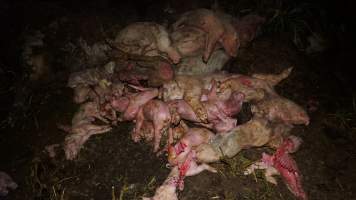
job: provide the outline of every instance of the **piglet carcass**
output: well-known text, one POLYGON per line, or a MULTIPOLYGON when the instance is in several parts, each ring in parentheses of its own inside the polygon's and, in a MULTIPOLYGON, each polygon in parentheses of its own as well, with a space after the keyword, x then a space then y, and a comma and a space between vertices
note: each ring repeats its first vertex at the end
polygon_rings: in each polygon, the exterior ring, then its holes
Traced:
MULTIPOLYGON (((134 132, 131 134, 139 134, 134 138, 135 142, 137 142, 143 139, 146 142, 153 142, 154 136, 154 127, 152 122, 150 121, 144 120, 142 124, 141 130, 138 132, 134 132)), ((184 122, 184 121, 180 120, 178 125, 172 127, 173 141, 173 143, 180 140, 186 133, 189 128, 187 126, 184 122)), ((171 120, 174 121, 174 119, 171 120)), ((169 134, 171 133, 169 132, 168 132, 169 134)))
POLYGON ((209 130, 205 128, 189 128, 184 136, 173 146, 169 147, 168 161, 172 166, 176 165, 180 162, 181 163, 183 163, 186 158, 187 154, 192 150, 204 143, 207 143, 215 137, 215 134, 209 130))
POLYGON ((286 139, 283 143, 276 151, 273 155, 269 155, 263 152, 261 161, 257 162, 246 169, 244 173, 246 175, 250 174, 256 169, 266 169, 265 174, 267 181, 277 185, 277 182, 273 175, 281 175, 287 185, 288 189, 297 197, 301 199, 306 200, 307 196, 302 187, 302 177, 295 161, 289 154, 296 151, 301 143, 300 139, 294 136, 290 136, 290 137, 286 139))
POLYGON ((178 166, 180 173, 180 179, 179 186, 180 190, 183 190, 183 180, 185 176, 193 176, 200 173, 205 170, 215 173, 218 172, 214 168, 205 163, 198 164, 196 160, 195 153, 195 148, 200 145, 204 143, 208 143, 216 135, 207 129, 203 128, 191 128, 177 144, 169 148, 168 160, 170 166, 178 166))
POLYGON ((252 113, 256 115, 261 117, 265 117, 269 120, 273 122, 282 122, 288 124, 300 124, 309 125, 309 117, 304 109, 292 101, 283 97, 277 95, 272 97, 266 98, 252 106, 251 109, 252 113))
MULTIPOLYGON (((230 75, 223 73, 217 73, 215 74, 210 74, 209 76, 201 75, 179 75, 175 77, 175 79, 163 84, 162 88, 162 92, 163 100, 166 101, 175 100, 179 100, 184 99, 192 108, 196 114, 199 119, 203 122, 207 123, 207 113, 201 101, 201 98, 205 91, 209 91, 212 87, 213 80, 219 81, 224 80, 230 75)), ((231 96, 227 96, 228 99, 231 96)))
MULTIPOLYGON (((167 131, 170 127, 172 120, 168 105, 164 102, 160 100, 150 100, 145 104, 141 107, 140 107, 136 117, 136 124, 135 129, 133 132, 132 137, 134 141, 138 141, 139 139, 140 134, 144 121, 148 121, 152 123, 153 124, 154 132, 154 152, 157 152, 159 148, 160 141, 163 133, 167 131)), ((172 130, 170 130, 168 141, 169 142, 173 142, 173 139, 172 130)))
MULTIPOLYGON (((119 112, 123 113, 122 116, 122 120, 129 121, 135 119, 136 116, 141 106, 142 106, 151 100, 158 96, 159 92, 157 88, 154 88, 150 89, 146 89, 142 91, 135 93, 125 94, 127 95, 118 98, 114 98, 111 100, 111 104, 112 108, 119 112)), ((138 88, 140 87, 133 86, 132 87, 138 88)))
POLYGON ((217 49, 212 52, 210 57, 205 63, 202 59, 204 52, 207 34, 201 29, 196 27, 190 26, 181 26, 174 30, 171 35, 172 39, 173 46, 177 48, 178 52, 182 55, 182 60, 174 68, 175 74, 183 74, 190 75, 207 74, 212 73, 216 71, 220 71, 230 58, 230 56, 222 49, 217 49))
POLYGON ((199 145, 196 149, 196 155, 197 161, 206 163, 215 162, 226 156, 230 158, 234 156, 243 149, 245 148, 262 146, 269 142, 272 134, 272 131, 268 124, 268 121, 262 118, 255 117, 246 123, 238 126, 227 133, 223 134, 218 134, 211 142, 204 144, 199 145))
POLYGON ((208 124, 204 124, 197 116, 197 115, 192 108, 186 101, 182 100, 178 100, 170 101, 169 104, 173 113, 177 114, 183 119, 199 123, 199 124, 207 127, 212 128, 220 133, 228 131, 236 126, 237 120, 230 118, 239 112, 242 106, 244 96, 242 93, 234 92, 229 99, 224 101, 220 100, 208 101, 202 102, 202 104, 207 113, 208 124))
POLYGON ((156 87, 161 86, 164 82, 172 80, 174 77, 174 72, 172 66, 172 64, 167 61, 163 59, 150 60, 139 62, 130 62, 124 63, 125 66, 117 69, 117 72, 119 80, 135 85, 140 85, 140 81, 147 80, 149 86, 156 87))
POLYGON ((171 46, 171 41, 168 33, 166 29, 161 25, 151 22, 138 22, 129 25, 122 30, 118 33, 115 39, 115 44, 117 48, 127 53, 145 56, 166 56, 163 54, 167 54, 170 59, 175 63, 179 62, 181 57, 175 48, 171 46))
POLYGON ((63 146, 67 160, 72 160, 76 158, 80 150, 84 144, 92 135, 104 133, 110 131, 111 127, 108 125, 94 125, 93 122, 98 119, 108 124, 108 121, 104 118, 103 118, 97 104, 93 102, 89 102, 82 104, 79 109, 75 114, 72 120, 72 126, 57 125, 59 126, 57 127, 70 134, 65 137, 64 146, 63 146))
POLYGON ((223 81, 222 82, 219 87, 219 91, 222 93, 228 93, 232 91, 238 91, 244 93, 246 101, 258 101, 262 99, 266 96, 272 96, 277 95, 273 87, 283 80, 288 77, 292 70, 292 68, 288 68, 283 71, 279 74, 253 74, 252 76, 248 76, 242 75, 232 76, 223 81))
POLYGON ((0 171, 0 196, 6 196, 8 194, 9 190, 9 189, 14 190, 18 187, 18 186, 8 174, 4 172, 0 171))
POLYGON ((144 197, 141 199, 146 200, 178 200, 177 194, 176 191, 177 186, 179 183, 180 176, 179 175, 179 171, 178 167, 173 167, 175 168, 172 168, 170 173, 164 182, 156 191, 154 196, 152 197, 144 197))
POLYGON ((205 163, 198 164, 195 152, 194 150, 186 152, 188 154, 186 154, 184 162, 180 163, 178 163, 179 175, 179 189, 182 190, 184 189, 184 178, 188 176, 194 176, 204 171, 205 170, 209 171, 213 173, 217 173, 217 170, 209 165, 205 163))
POLYGON ((182 58, 186 57, 195 56, 200 56, 203 54, 206 40, 206 32, 199 28, 192 26, 183 26, 179 27, 176 27, 174 31, 171 34, 172 42, 172 46, 174 46, 178 51, 182 57, 182 58))
POLYGON ((78 110, 74 115, 72 119, 72 126, 76 126, 75 125, 80 123, 84 120, 93 121, 96 119, 98 119, 103 122, 105 123, 109 123, 109 121, 105 118, 102 116, 102 112, 100 111, 100 107, 97 103, 93 102, 88 102, 81 105, 78 110))
POLYGON ((67 84, 68 87, 73 88, 74 88, 80 85, 84 85, 86 86, 90 85, 103 84, 109 84, 114 73, 115 67, 116 66, 114 62, 110 62, 105 65, 105 66, 95 67, 97 68, 92 68, 70 74, 67 84))
POLYGON ((102 104, 109 100, 112 96, 116 96, 118 97, 123 95, 125 87, 123 83, 119 82, 107 82, 103 84, 98 84, 93 86, 83 85, 78 85, 78 86, 74 88, 73 97, 74 102, 79 104, 89 100, 89 101, 93 101, 97 103, 98 104, 102 104))
POLYGON ((93 124, 89 121, 84 121, 74 126, 70 127, 68 127, 64 126, 58 127, 67 132, 71 134, 67 136, 66 135, 63 147, 65 152, 66 159, 68 160, 72 160, 76 158, 80 150, 83 146, 86 141, 93 135, 97 134, 101 134, 109 131, 113 128, 107 125, 95 125, 93 124))
POLYGON ((203 57, 204 62, 208 61, 212 53, 215 49, 217 43, 221 44, 227 53, 229 55, 235 57, 237 53, 238 45, 237 33, 231 23, 220 18, 217 14, 210 10, 206 9, 197 9, 183 14, 179 20, 173 24, 173 30, 177 30, 179 28, 183 26, 188 26, 200 28, 202 30, 207 33, 203 57))

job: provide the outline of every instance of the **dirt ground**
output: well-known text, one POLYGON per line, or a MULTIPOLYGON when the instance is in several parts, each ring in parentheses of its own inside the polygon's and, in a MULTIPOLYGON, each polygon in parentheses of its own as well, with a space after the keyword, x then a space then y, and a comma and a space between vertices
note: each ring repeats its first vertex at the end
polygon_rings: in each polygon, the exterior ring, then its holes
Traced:
MULTIPOLYGON (((0 147, 0 169, 10 174, 19 185, 15 191, 11 191, 8 196, 0 198, 5 200, 36 199, 66 200, 113 199, 124 200, 139 199, 143 196, 151 196, 170 171, 165 166, 165 156, 157 157, 151 152, 151 147, 143 143, 135 144, 130 138, 132 123, 121 124, 110 132, 90 138, 75 161, 64 160, 64 152, 59 149, 59 155, 52 160, 44 150, 45 145, 62 143, 66 133, 57 129, 57 124, 68 124, 77 107, 72 101, 72 91, 65 87, 64 77, 62 81, 53 81, 32 90, 31 113, 13 127, 5 127, 1 128, 0 147)), ((250 74, 255 72, 276 73, 292 65, 294 69, 290 77, 277 86, 278 93, 298 103, 308 110, 311 120, 309 126, 296 126, 291 133, 301 137, 304 141, 299 151, 293 154, 302 173, 304 188, 311 200, 347 200, 356 199, 356 150, 354 146, 356 139, 356 91, 351 78, 344 66, 347 60, 352 58, 352 54, 347 50, 339 49, 332 49, 321 55, 308 57, 296 50, 292 43, 282 35, 262 35, 248 47, 240 50, 238 57, 229 63, 225 70, 232 72, 250 74)), ((237 199, 276 200, 280 199, 288 200, 294 198, 280 179, 277 186, 267 183, 260 172, 253 176, 245 176, 241 173, 250 163, 258 159, 262 151, 270 151, 265 148, 255 148, 242 151, 236 157, 212 165, 218 169, 217 175, 206 171, 194 177, 186 178, 184 191, 179 193, 179 200, 237 199)))

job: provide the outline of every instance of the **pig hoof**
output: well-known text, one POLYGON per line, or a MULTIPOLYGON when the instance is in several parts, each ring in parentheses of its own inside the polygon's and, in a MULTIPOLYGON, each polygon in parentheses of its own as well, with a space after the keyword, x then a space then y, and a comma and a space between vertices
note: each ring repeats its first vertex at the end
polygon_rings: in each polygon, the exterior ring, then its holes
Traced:
POLYGON ((162 151, 158 151, 156 154, 157 157, 161 156, 164 151, 165 150, 161 150, 162 151))
POLYGON ((159 154, 158 150, 159 148, 158 147, 154 147, 153 152, 159 154))
POLYGON ((210 169, 209 171, 213 173, 217 173, 218 171, 214 168, 210 169))
POLYGON ((132 140, 136 143, 140 141, 140 137, 137 135, 132 135, 132 140))
POLYGON ((207 170, 213 173, 217 173, 218 171, 214 168, 206 164, 205 163, 206 168, 205 166, 206 170, 207 170))

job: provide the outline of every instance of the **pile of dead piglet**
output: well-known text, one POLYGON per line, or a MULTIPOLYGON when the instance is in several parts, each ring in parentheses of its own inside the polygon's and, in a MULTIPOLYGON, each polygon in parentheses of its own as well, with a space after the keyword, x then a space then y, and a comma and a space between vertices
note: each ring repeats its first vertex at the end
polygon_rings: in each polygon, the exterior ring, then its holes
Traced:
POLYGON ((254 39, 259 28, 266 19, 257 15, 247 15, 238 19, 224 13, 203 9, 186 12, 173 24, 168 28, 153 22, 139 22, 129 25, 120 31, 110 44, 112 48, 111 59, 106 65, 73 73, 69 77, 68 86, 74 89, 74 101, 81 106, 73 117, 71 125, 59 125, 59 128, 69 133, 66 137, 63 146, 67 160, 72 160, 76 158, 81 148, 91 135, 105 133, 124 121, 131 121, 135 123, 130 137, 136 142, 143 140, 153 146, 153 151, 159 156, 168 155, 168 166, 172 170, 165 181, 157 190, 153 197, 144 199, 167 200, 178 199, 176 189, 183 190, 185 177, 195 175, 205 170, 216 172, 208 163, 216 162, 223 158, 233 157, 243 149, 255 147, 268 146, 276 150, 273 155, 263 154, 261 159, 246 169, 245 174, 251 174, 254 169, 266 169, 266 180, 277 185, 277 181, 271 175, 280 174, 292 193, 301 199, 307 199, 301 184, 301 175, 290 153, 296 152, 302 140, 289 134, 294 125, 308 125, 309 117, 300 106, 276 93, 273 87, 289 76, 293 68, 287 68, 278 74, 254 74, 250 76, 229 73, 221 71, 222 67, 233 57, 237 55, 238 49, 246 45, 254 39), (250 103, 253 116, 247 123, 237 124, 236 116, 240 111, 244 102, 250 103))

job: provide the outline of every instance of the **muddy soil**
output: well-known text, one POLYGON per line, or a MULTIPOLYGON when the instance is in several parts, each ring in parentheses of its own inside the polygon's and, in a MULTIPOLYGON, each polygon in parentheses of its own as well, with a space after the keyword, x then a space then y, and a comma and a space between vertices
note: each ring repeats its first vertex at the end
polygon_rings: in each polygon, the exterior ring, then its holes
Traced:
MULTIPOLYGON (((57 124, 68 124, 78 106, 72 103, 72 91, 65 87, 64 77, 59 81, 54 81, 31 91, 32 97, 31 112, 14 126, 1 128, 0 147, 0 170, 5 171, 12 176, 19 186, 15 191, 11 191, 8 196, 0 198, 6 200, 34 199, 69 200, 109 199, 130 200, 152 195, 157 187, 162 183, 169 171, 165 166, 165 156, 157 157, 151 152, 152 147, 143 143, 135 143, 129 138, 133 123, 124 123, 107 133, 91 137, 75 161, 64 160, 64 153, 59 146, 57 156, 52 160, 44 150, 46 145, 62 143, 66 134, 57 129, 57 124)), ((348 53, 338 49, 313 57, 308 57, 297 51, 291 42, 282 35, 264 35, 255 40, 250 46, 240 51, 238 57, 228 64, 226 71, 248 74, 257 72, 274 73, 291 66, 295 67, 292 74, 276 88, 279 93, 301 105, 309 111, 311 122, 309 126, 296 126, 292 133, 302 138, 304 142, 299 151, 294 156, 303 175, 304 188, 311 200, 344 199, 356 199, 356 150, 354 146, 356 139, 356 112, 355 87, 351 85, 349 74, 338 71, 336 64, 348 53)), ((244 176, 242 173, 246 166, 259 158, 262 151, 271 151, 266 148, 256 148, 243 151, 233 158, 212 165, 220 171, 216 174, 206 172, 187 178, 184 191, 179 193, 179 199, 184 200, 231 199, 286 200, 295 199, 280 179, 277 186, 267 183, 260 172, 250 176, 244 176)))

